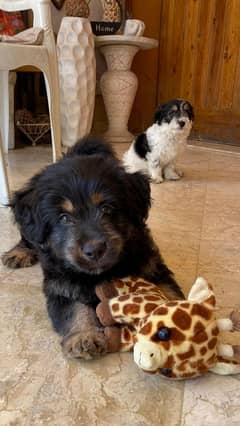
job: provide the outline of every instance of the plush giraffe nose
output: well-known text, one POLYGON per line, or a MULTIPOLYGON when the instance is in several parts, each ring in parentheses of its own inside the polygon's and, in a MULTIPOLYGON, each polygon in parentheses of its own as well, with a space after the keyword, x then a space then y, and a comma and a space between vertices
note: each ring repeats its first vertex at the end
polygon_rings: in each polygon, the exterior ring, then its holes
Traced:
POLYGON ((161 367, 165 361, 164 353, 163 355, 157 346, 157 345, 152 342, 146 341, 148 342, 137 342, 134 346, 134 360, 137 365, 141 368, 147 371, 155 371, 156 369, 161 367))

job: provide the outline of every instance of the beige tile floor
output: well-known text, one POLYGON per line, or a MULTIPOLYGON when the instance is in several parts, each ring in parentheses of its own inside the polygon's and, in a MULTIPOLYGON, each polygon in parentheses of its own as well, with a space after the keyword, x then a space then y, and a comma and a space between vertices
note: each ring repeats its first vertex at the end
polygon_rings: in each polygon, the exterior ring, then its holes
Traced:
MULTIPOLYGON (((146 375, 134 365, 131 354, 114 354, 97 361, 89 362, 68 361, 63 358, 58 343, 58 337, 52 330, 47 318, 44 301, 41 291, 41 272, 39 266, 13 272, 0 265, 1 286, 0 291, 0 425, 91 426, 179 426, 204 426, 208 425, 231 426, 240 424, 240 377, 221 377, 210 374, 204 377, 184 382, 170 382, 160 378, 146 375)), ((152 186, 153 205, 149 220, 149 224, 167 262, 186 292, 198 274, 202 274, 214 285, 218 300, 218 313, 227 313, 231 308, 240 306, 240 185, 239 181, 240 155, 204 149, 200 147, 189 147, 180 162, 185 175, 181 181, 152 186)), ((41 167, 50 161, 50 149, 45 147, 19 149, 10 153, 11 186, 16 188, 41 167)), ((18 237, 8 210, 0 208, 0 253, 12 246, 18 237)), ((230 336, 232 341, 240 342, 240 336, 230 336)), ((120 145, 117 150, 121 153, 126 146, 120 145)))

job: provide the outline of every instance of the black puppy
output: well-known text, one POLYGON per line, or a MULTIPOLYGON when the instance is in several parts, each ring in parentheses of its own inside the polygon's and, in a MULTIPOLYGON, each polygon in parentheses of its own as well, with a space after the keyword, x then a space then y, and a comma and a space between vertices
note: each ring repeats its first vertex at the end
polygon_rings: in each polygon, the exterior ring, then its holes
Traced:
POLYGON ((163 286, 164 290, 169 297, 184 297, 168 268, 164 263, 145 223, 150 205, 150 186, 147 178, 140 173, 129 174, 125 171, 109 146, 97 140, 85 139, 75 145, 64 158, 57 163, 49 166, 30 180, 26 187, 15 193, 11 205, 16 221, 19 225, 22 239, 18 245, 3 256, 4 264, 14 267, 30 265, 39 258, 44 274, 44 282, 43 287, 47 302, 47 308, 55 330, 63 336, 62 344, 65 353, 74 357, 90 358, 106 351, 106 344, 102 329, 97 321, 94 308, 98 302, 95 292, 95 286, 103 281, 126 276, 131 274, 141 276, 163 286))

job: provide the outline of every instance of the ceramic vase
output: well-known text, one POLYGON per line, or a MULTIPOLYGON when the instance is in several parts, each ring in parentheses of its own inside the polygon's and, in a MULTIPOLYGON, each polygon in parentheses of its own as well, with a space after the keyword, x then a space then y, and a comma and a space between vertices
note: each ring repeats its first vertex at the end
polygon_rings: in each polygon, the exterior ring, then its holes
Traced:
POLYGON ((100 84, 108 120, 109 126, 107 131, 104 136, 108 140, 112 142, 131 142, 135 136, 128 131, 128 122, 138 86, 138 80, 135 74, 130 70, 133 58, 139 49, 137 46, 123 45, 108 45, 101 47, 101 51, 105 57, 107 63, 108 69, 101 77, 100 84))
POLYGON ((60 92, 60 103, 62 136, 62 141, 63 145, 69 147, 73 146, 78 139, 90 133, 92 124, 95 100, 96 74, 96 66, 94 44, 94 38, 90 23, 87 18, 71 17, 65 17, 62 21, 58 35, 57 42, 57 48, 59 68, 60 92))

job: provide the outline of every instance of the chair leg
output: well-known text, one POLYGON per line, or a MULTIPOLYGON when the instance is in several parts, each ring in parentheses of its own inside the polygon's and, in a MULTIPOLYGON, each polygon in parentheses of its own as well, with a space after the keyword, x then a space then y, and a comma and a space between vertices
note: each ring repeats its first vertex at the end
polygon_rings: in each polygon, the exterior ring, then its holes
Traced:
POLYGON ((17 76, 16 72, 12 71, 9 74, 9 130, 8 145, 8 149, 14 149, 15 147, 15 135, 14 116, 14 91, 16 83, 17 77, 17 76))
POLYGON ((3 72, 1 69, 0 74, 0 92, 1 96, 0 109, 0 126, 2 130, 2 135, 4 152, 6 153, 8 152, 9 132, 9 71, 4 70, 3 72))
POLYGON ((50 119, 51 127, 52 147, 53 155, 53 162, 57 161, 62 156, 61 141, 61 136, 60 115, 60 109, 59 92, 58 81, 55 73, 55 79, 51 72, 47 73, 48 72, 43 71, 47 93, 48 102, 50 119))
POLYGON ((8 181, 6 166, 5 161, 5 156, 3 148, 2 140, 1 135, 1 130, 0 133, 0 204, 6 204, 9 202, 10 196, 8 181))

